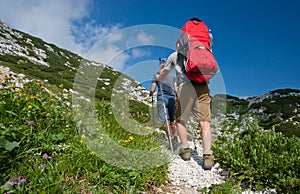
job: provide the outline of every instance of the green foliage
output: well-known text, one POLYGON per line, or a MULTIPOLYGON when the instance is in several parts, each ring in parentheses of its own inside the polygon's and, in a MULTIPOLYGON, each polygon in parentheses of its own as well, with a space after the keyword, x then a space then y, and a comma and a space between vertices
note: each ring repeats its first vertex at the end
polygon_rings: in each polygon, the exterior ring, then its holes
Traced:
MULTIPOLYGON (((167 177, 166 166, 160 166, 156 168, 147 170, 132 170, 122 169, 111 165, 96 157, 94 152, 88 149, 81 136, 78 132, 74 121, 72 109, 68 105, 69 100, 62 96, 61 89, 38 81, 34 81, 26 84, 22 90, 13 87, 9 87, 0 89, 0 109, 1 113, 0 122, 0 193, 8 192, 13 193, 120 193, 138 193, 142 191, 150 190, 153 186, 162 184, 167 177), (54 94, 46 92, 45 87, 54 91, 58 91, 54 94)), ((121 129, 111 113, 110 103, 105 101, 101 101, 96 105, 100 119, 107 132, 117 141, 123 145, 135 149, 139 149, 145 147, 158 146, 154 140, 155 134, 147 136, 130 135, 127 131, 121 129), (123 140, 128 138, 129 135, 134 137, 127 142, 123 140)))
POLYGON ((251 189, 274 188, 279 192, 292 193, 300 189, 300 179, 298 170, 300 167, 300 157, 299 148, 300 138, 294 136, 290 138, 285 137, 280 133, 276 133, 275 130, 263 130, 257 126, 249 125, 248 130, 240 134, 236 135, 233 141, 230 141, 224 138, 221 138, 215 142, 213 148, 217 159, 223 168, 231 170, 231 176, 242 185, 246 185, 251 189))
POLYGON ((149 111, 149 106, 141 102, 130 100, 129 103, 130 112, 134 118, 137 118, 139 122, 143 122, 144 123, 150 120, 149 111))
POLYGON ((201 193, 205 193, 220 194, 238 194, 242 193, 242 190, 240 186, 235 182, 231 180, 226 180, 224 183, 216 185, 212 185, 211 187, 207 188, 206 187, 202 189, 201 188, 201 193))
POLYGON ((279 125, 276 125, 275 128, 276 132, 280 132, 286 136, 289 137, 291 137, 295 135, 295 136, 300 137, 300 125, 294 124, 291 122, 287 122, 279 125), (290 130, 293 129, 295 130, 290 130))
POLYGON ((222 109, 222 106, 226 105, 226 112, 227 114, 236 113, 244 114, 249 108, 248 107, 249 102, 248 101, 244 99, 240 99, 236 97, 228 95, 218 94, 212 97, 212 99, 213 105, 216 106, 216 109, 222 109))
POLYGON ((300 97, 295 95, 287 95, 288 93, 293 92, 297 92, 297 90, 286 89, 284 90, 277 90, 270 93, 274 94, 276 93, 281 95, 276 95, 271 98, 267 98, 260 102, 251 105, 251 109, 257 109, 264 108, 264 113, 266 116, 261 117, 259 120, 259 125, 265 129, 271 129, 274 125, 276 131, 281 132, 285 135, 289 137, 293 135, 300 137, 299 124, 295 123, 299 118, 297 114, 299 110, 298 106, 300 102, 300 97), (287 96, 281 96, 285 94, 287 96))

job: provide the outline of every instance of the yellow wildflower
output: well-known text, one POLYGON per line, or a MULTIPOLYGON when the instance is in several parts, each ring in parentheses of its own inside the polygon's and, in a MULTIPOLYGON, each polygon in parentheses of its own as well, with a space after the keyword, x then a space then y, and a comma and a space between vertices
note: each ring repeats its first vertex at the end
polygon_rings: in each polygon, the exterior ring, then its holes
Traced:
POLYGON ((85 142, 84 141, 82 138, 80 141, 81 144, 85 142))
POLYGON ((104 135, 102 134, 99 135, 100 140, 102 140, 104 137, 104 135))
POLYGON ((145 129, 150 130, 152 128, 150 126, 146 126, 145 129))
POLYGON ((125 143, 133 141, 135 139, 131 136, 129 136, 127 140, 124 140, 124 142, 127 142, 125 143))
POLYGON ((130 141, 132 141, 134 138, 131 136, 129 136, 128 139, 130 141))
POLYGON ((91 151, 90 154, 92 156, 96 155, 95 154, 94 151, 91 151))
POLYGON ((34 99, 38 97, 37 96, 30 96, 30 99, 34 99))
POLYGON ((28 109, 32 109, 34 107, 32 105, 28 105, 28 109))

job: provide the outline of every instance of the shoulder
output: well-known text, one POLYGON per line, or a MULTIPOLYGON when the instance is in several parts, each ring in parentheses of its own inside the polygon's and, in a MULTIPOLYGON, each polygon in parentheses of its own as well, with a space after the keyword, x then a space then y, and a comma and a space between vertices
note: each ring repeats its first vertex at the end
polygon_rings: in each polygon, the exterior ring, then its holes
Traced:
POLYGON ((175 63, 177 59, 177 52, 176 51, 172 53, 171 53, 168 58, 167 63, 167 64, 170 63, 175 63))
POLYGON ((177 55, 177 51, 174 51, 174 52, 170 54, 169 58, 174 58, 175 57, 176 59, 177 55))

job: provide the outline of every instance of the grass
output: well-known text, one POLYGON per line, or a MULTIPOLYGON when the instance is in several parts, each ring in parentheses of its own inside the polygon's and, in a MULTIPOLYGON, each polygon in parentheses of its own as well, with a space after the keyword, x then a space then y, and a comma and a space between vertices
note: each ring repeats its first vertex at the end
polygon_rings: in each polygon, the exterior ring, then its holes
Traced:
MULTIPOLYGON (((152 128, 148 126, 147 122, 151 123, 148 110, 145 105, 131 101, 128 103, 130 114, 135 119, 127 120, 126 126, 122 126, 114 116, 113 111, 123 110, 123 102, 112 107, 110 101, 96 100, 96 117, 102 126, 94 125, 94 116, 91 112, 87 103, 80 101, 79 111, 72 107, 70 96, 65 94, 64 89, 35 80, 26 84, 22 89, 9 85, 0 89, 0 109, 1 113, 0 122, 0 193, 137 193, 148 191, 163 184, 167 177, 167 163, 166 158, 158 154, 148 160, 148 150, 159 146, 155 139, 160 134, 150 133, 152 128), (113 142, 117 142, 124 150, 114 146, 113 142), (145 155, 134 153, 141 150, 145 155), (145 157, 149 163, 144 162, 145 157), (82 127, 77 127, 80 122, 82 127)), ((272 130, 264 130, 256 125, 249 125, 247 131, 234 136, 233 140, 220 136, 213 146, 216 159, 223 169, 230 169, 230 173, 225 183, 202 189, 201 193, 240 193, 245 189, 260 190, 264 188, 275 188, 277 192, 293 193, 299 189, 299 175, 295 169, 299 169, 300 157, 298 147, 300 139, 295 136, 287 137, 272 130)), ((5 83, 11 83, 8 77, 5 83)), ((125 115, 121 111, 119 115, 125 115)))
MULTIPOLYGON (((45 91, 51 86, 38 81, 33 81, 25 85, 23 89, 20 89, 10 86, 0 89, 0 109, 1 113, 0 122, 0 169, 1 173, 0 177, 1 193, 9 192, 12 193, 137 193, 141 191, 151 190, 152 187, 161 185, 167 177, 166 169, 168 165, 161 165, 155 168, 145 169, 141 170, 121 168, 106 162, 97 157, 97 150, 89 150, 82 134, 78 132, 70 103, 70 99, 60 92, 54 94, 45 91)), ((100 114, 99 119, 103 121, 103 130, 111 136, 123 146, 133 149, 139 149, 159 146, 154 138, 157 134, 143 136, 131 134, 121 128, 113 116, 109 116, 111 111, 110 104, 105 101, 99 101, 97 104, 97 110, 100 114)), ((61 91, 57 87, 57 91, 61 91)))

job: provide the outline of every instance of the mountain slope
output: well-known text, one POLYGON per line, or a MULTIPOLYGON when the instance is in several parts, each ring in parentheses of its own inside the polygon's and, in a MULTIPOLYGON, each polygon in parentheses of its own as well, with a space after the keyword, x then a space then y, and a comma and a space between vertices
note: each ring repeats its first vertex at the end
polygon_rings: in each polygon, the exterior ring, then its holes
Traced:
POLYGON ((34 78, 42 80, 46 80, 50 83, 68 89, 72 89, 75 76, 78 71, 78 67, 93 66, 97 67, 102 71, 97 83, 96 92, 95 96, 98 98, 108 100, 110 99, 114 84, 119 77, 122 76, 124 84, 124 90, 130 90, 129 94, 131 98, 140 101, 145 101, 148 97, 147 91, 137 82, 126 75, 123 74, 104 64, 97 63, 86 59, 65 49, 62 49, 52 44, 47 43, 42 40, 41 39, 11 28, 2 22, 0 20, 0 66, 9 67, 13 72, 25 74, 29 78, 34 78))
POLYGON ((213 113, 216 118, 220 117, 218 110, 225 102, 226 106, 226 113, 224 121, 220 123, 216 121, 213 124, 215 129, 219 129, 217 130, 218 135, 226 133, 236 132, 247 129, 246 125, 250 122, 253 122, 265 129, 271 129, 273 126, 277 132, 282 132, 284 135, 289 136, 295 135, 300 137, 300 90, 291 89, 287 88, 288 89, 282 89, 271 91, 263 95, 244 99, 239 98, 227 95, 216 95, 212 98, 215 105, 213 108, 213 113))

